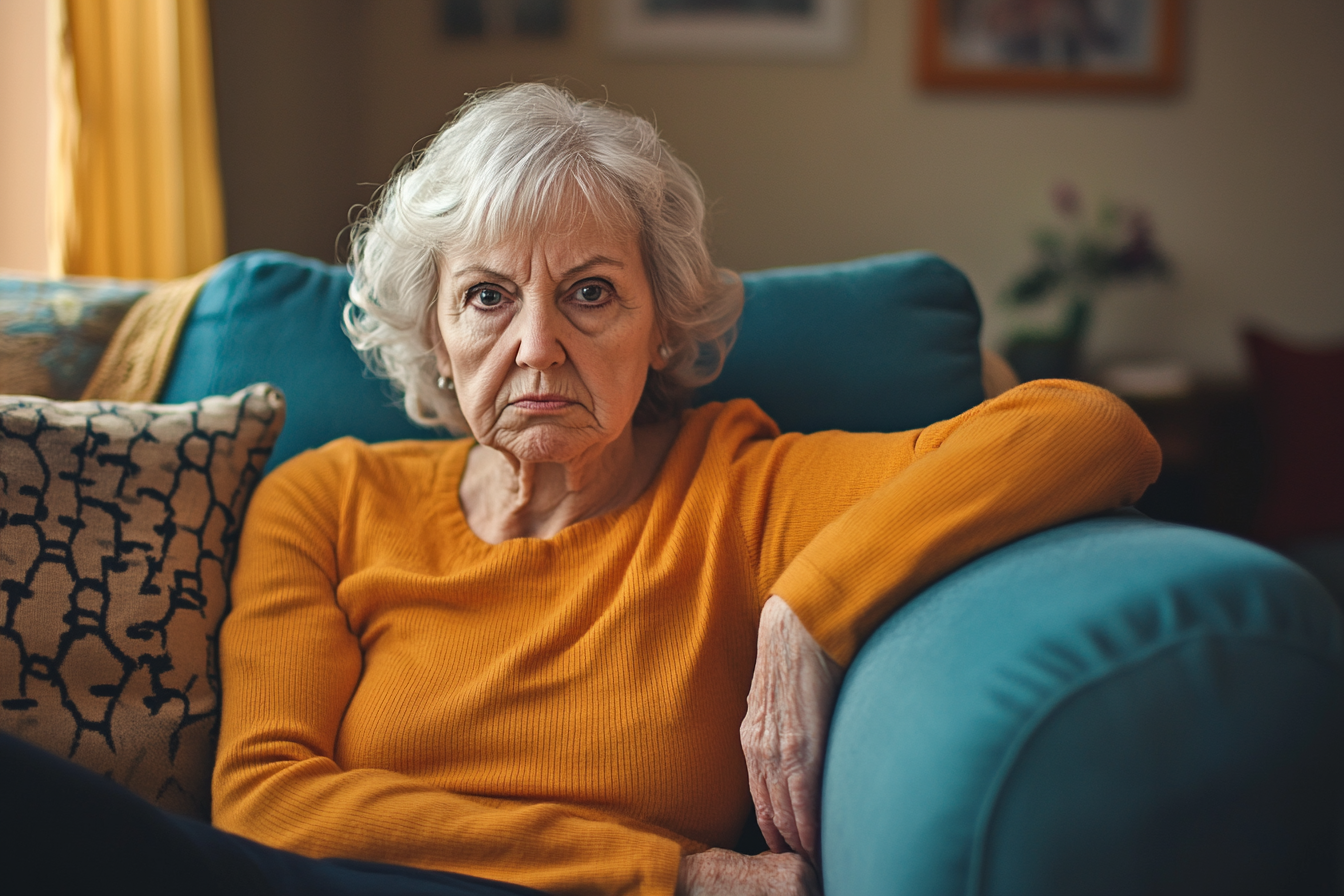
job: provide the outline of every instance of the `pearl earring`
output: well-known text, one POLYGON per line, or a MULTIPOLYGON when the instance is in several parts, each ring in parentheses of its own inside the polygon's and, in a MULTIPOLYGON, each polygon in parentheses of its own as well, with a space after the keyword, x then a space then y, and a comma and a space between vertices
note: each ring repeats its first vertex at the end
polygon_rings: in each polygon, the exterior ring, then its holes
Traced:
POLYGON ((454 391, 455 387, 451 379, 441 375, 437 379, 437 387, 442 390, 445 389, 449 391, 454 391))
POLYGON ((666 361, 672 356, 672 350, 667 344, 661 344, 658 349, 659 356, 666 361))

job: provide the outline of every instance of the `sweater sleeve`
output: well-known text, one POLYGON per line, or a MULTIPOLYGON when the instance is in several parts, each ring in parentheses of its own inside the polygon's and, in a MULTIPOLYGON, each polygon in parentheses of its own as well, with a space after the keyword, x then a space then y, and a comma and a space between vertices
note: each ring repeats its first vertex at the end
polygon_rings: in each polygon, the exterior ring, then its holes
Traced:
POLYGON ((682 853, 697 847, 655 827, 574 806, 458 795, 386 768, 342 768, 337 761, 337 740, 343 716, 361 677, 362 647, 338 601, 341 512, 349 497, 337 451, 326 449, 297 459, 269 476, 258 490, 250 507, 232 585, 233 607, 220 634, 220 658, 223 692, 221 733, 213 784, 213 824, 266 844, 314 857, 344 857, 457 872, 530 886, 556 893, 672 894, 682 853))
POLYGON ((1156 478, 1162 460, 1156 442, 1128 405, 1104 390, 1078 382, 1058 380, 1026 383, 947 421, 919 430, 882 436, 832 433, 779 439, 757 466, 763 473, 744 479, 747 505, 743 526, 759 560, 763 592, 783 597, 821 645, 837 662, 847 666, 867 636, 895 609, 928 583, 984 552, 1032 532, 1080 516, 1134 503, 1156 478))

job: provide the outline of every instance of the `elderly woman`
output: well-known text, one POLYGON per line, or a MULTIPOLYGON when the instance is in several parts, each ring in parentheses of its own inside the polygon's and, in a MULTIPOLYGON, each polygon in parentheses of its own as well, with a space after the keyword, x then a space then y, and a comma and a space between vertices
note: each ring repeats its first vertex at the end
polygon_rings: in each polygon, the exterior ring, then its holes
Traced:
POLYGON ((816 893, 819 777, 829 715, 843 670, 872 629, 922 586, 983 551, 1046 525, 1136 500, 1158 471, 1158 450, 1140 422, 1109 393, 1074 382, 1029 383, 922 432, 784 434, 749 400, 685 409, 692 389, 717 375, 743 302, 739 278, 712 265, 704 241, 704 203, 697 180, 642 119, 541 85, 522 85, 478 95, 389 185, 355 232, 347 331, 372 368, 399 386, 412 419, 468 435, 460 440, 365 444, 346 438, 293 459, 265 479, 251 505, 220 648, 225 702, 213 797, 216 826, 289 851, 446 870, 563 893, 816 893), (772 851, 750 857, 730 850, 749 825, 758 824, 772 851))

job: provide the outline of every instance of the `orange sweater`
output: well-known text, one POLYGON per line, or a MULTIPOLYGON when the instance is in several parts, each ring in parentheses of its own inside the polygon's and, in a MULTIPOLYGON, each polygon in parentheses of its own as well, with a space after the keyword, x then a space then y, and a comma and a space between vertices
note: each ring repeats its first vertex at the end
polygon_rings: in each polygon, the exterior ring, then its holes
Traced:
POLYGON ((1041 527, 1136 500, 1159 470, 1159 450, 1141 423, 1118 399, 1094 387, 1059 381, 1024 385, 942 424, 902 434, 784 434, 752 403, 741 400, 691 411, 654 482, 635 505, 572 525, 551 538, 484 543, 466 525, 457 497, 469 441, 365 444, 347 438, 294 459, 266 478, 252 501, 233 584, 233 607, 220 636, 224 718, 214 781, 214 823, 262 842, 314 856, 344 856, 462 872, 563 893, 672 893, 682 853, 734 843, 753 814, 738 732, 751 679, 760 606, 771 593, 785 598, 832 657, 846 665, 871 629, 920 587, 981 552, 1041 527))

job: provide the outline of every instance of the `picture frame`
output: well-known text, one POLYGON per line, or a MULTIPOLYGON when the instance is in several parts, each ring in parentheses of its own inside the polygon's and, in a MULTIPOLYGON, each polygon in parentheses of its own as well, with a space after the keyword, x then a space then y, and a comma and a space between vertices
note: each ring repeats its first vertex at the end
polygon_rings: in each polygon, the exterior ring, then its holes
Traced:
POLYGON ((567 0, 439 0, 440 31, 450 39, 513 38, 558 38, 563 36, 569 15, 567 0))
POLYGON ((609 47, 616 55, 639 59, 710 59, 740 61, 827 61, 843 59, 852 52, 855 34, 855 0, 607 0, 609 47))
POLYGON ((1027 5, 1016 0, 917 0, 918 80, 922 87, 936 91, 968 91, 1058 94, 1167 95, 1180 89, 1184 49, 1185 0, 1045 0, 1027 5))

